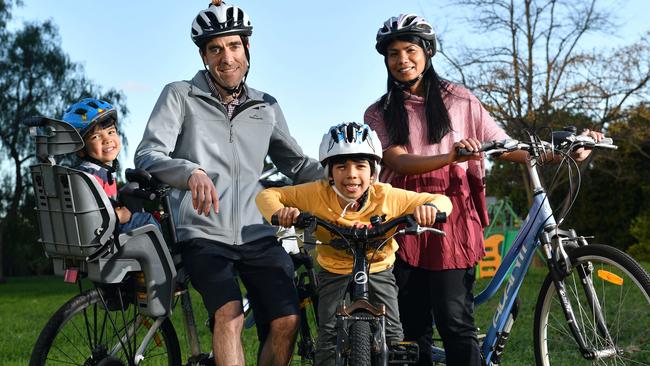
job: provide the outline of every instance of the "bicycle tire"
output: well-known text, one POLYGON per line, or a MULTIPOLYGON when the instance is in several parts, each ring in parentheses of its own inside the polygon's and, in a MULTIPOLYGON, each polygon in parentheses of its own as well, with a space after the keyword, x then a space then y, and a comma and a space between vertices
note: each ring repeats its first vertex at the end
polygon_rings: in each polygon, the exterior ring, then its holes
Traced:
POLYGON ((302 302, 300 312, 300 322, 297 341, 295 346, 294 355, 291 365, 313 365, 315 356, 316 340, 311 331, 310 322, 314 318, 313 311, 308 311, 309 304, 302 302))
POLYGON ((650 365, 650 278, 641 266, 626 254, 615 248, 604 245, 590 245, 574 249, 568 254, 574 270, 564 280, 567 295, 573 309, 578 327, 582 333, 589 348, 601 349, 611 343, 601 336, 595 325, 595 320, 579 278, 577 266, 591 264, 592 268, 590 277, 606 323, 616 348, 622 352, 595 361, 584 359, 568 327, 555 287, 550 274, 546 278, 541 288, 535 311, 534 336, 536 364, 544 366, 592 364, 605 365, 622 365, 630 363, 637 365, 650 365))
MULTIPOLYGON (((350 331, 349 335, 350 339, 350 354, 348 358, 348 366, 370 366, 372 361, 372 336, 370 322, 363 320, 352 321, 350 327, 350 331)), ((354 315, 364 318, 369 318, 373 316, 366 312, 360 312, 354 315)))
MULTIPOLYGON (((86 291, 76 296, 63 305, 50 319, 41 332, 33 349, 29 366, 78 365, 100 365, 104 366, 135 365, 132 356, 140 345, 139 343, 155 321, 139 313, 138 306, 128 304, 127 297, 121 295, 130 293, 119 286, 109 289, 96 288, 86 291), (133 329, 132 324, 136 324, 134 335, 126 336, 126 330, 133 329)), ((176 333, 169 318, 165 318, 144 351, 143 358, 137 365, 181 365, 181 353, 176 333)))

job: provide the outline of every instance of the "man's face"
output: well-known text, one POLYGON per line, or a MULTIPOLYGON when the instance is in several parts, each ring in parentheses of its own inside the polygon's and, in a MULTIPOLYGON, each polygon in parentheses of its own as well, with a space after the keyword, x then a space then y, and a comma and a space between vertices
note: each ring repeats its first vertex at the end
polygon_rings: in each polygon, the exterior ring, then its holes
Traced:
POLYGON ((208 67, 210 74, 217 80, 219 84, 228 88, 236 88, 241 82, 248 69, 248 64, 245 52, 245 47, 239 35, 229 35, 231 36, 217 37, 210 40, 204 47, 205 52, 201 54, 204 62, 208 67))

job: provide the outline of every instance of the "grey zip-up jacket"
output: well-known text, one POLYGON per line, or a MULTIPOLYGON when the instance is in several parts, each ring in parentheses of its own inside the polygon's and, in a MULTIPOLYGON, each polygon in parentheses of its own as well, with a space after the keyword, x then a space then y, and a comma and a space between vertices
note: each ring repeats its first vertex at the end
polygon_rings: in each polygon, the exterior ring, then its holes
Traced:
POLYGON ((136 168, 142 168, 173 188, 170 195, 174 220, 179 241, 197 238, 204 238, 228 244, 241 245, 275 233, 275 228, 264 224, 262 216, 255 205, 255 197, 262 188, 258 181, 267 153, 280 171, 298 183, 310 181, 322 178, 322 167, 318 161, 306 157, 294 139, 290 136, 284 116, 276 100, 271 95, 246 87, 248 100, 235 109, 232 120, 228 118, 226 109, 210 92, 202 70, 190 81, 178 81, 165 86, 153 110, 146 127, 143 138, 136 151, 134 160, 136 168), (219 214, 210 211, 209 216, 199 215, 193 207, 191 193, 188 187, 188 178, 197 167, 203 169, 213 181, 219 197, 219 214))

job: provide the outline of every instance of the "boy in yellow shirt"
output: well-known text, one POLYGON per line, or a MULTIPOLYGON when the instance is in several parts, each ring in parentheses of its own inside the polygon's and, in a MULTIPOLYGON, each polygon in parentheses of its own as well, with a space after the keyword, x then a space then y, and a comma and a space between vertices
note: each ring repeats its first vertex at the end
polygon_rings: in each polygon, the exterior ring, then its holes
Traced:
MULTIPOLYGON (((270 223, 272 215, 277 215, 280 225, 290 228, 301 211, 307 211, 318 217, 342 226, 352 226, 358 223, 369 225, 371 216, 385 216, 385 222, 411 212, 420 226, 433 226, 438 211, 450 214, 452 207, 450 200, 444 195, 413 192, 395 188, 389 185, 377 182, 382 154, 381 144, 375 132, 366 125, 346 123, 331 128, 323 137, 319 151, 319 159, 325 168, 326 179, 301 185, 267 189, 259 193, 256 199, 257 206, 270 223)), ((315 365, 334 365, 336 333, 336 307, 344 296, 352 273, 353 257, 344 250, 338 250, 327 245, 318 245, 317 250, 317 260, 321 267, 318 277, 319 314, 318 337, 315 365)), ((389 342, 402 340, 403 334, 399 318, 397 299, 398 292, 392 270, 398 243, 392 238, 373 258, 370 268, 371 277, 369 283, 371 303, 386 305, 386 337, 389 342)), ((332 239, 332 234, 319 227, 316 233, 317 239, 326 244, 332 239)))

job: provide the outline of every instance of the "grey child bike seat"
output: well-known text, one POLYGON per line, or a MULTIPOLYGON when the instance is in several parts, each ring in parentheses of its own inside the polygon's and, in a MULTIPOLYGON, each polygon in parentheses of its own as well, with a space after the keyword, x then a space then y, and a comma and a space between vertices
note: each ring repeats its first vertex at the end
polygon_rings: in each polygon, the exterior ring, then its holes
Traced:
POLYGON ((143 314, 153 316, 164 316, 170 313, 176 282, 176 271, 168 248, 159 229, 153 225, 146 225, 119 235, 116 230, 118 220, 108 197, 96 179, 90 174, 57 164, 54 156, 73 153, 84 147, 84 141, 75 128, 65 122, 44 117, 33 117, 24 121, 36 142, 36 153, 39 163, 30 167, 36 198, 36 209, 41 242, 48 257, 52 258, 55 275, 62 275, 67 268, 75 267, 86 273, 91 281, 97 284, 116 284, 122 282, 129 272, 144 272, 147 296, 137 300, 143 314))

